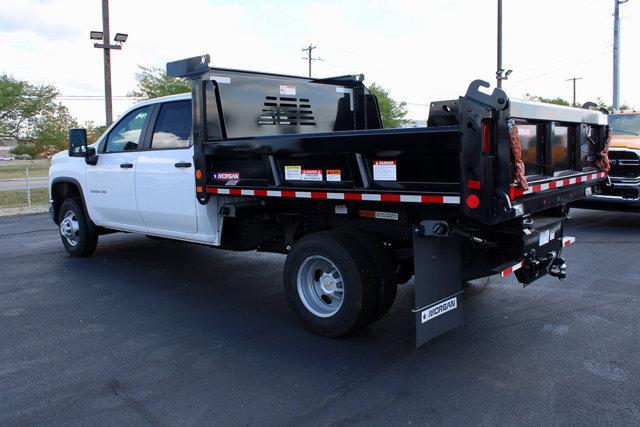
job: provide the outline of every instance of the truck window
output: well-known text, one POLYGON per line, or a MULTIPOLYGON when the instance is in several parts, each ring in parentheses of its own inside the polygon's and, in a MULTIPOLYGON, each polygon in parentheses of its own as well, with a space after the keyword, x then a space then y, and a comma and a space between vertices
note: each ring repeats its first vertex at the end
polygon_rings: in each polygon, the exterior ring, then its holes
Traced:
POLYGON ((142 131, 149 116, 150 108, 151 107, 147 106, 133 111, 123 118, 109 134, 104 152, 109 153, 114 152, 133 151, 137 150, 142 136, 142 131))
POLYGON ((173 102, 162 104, 156 123, 153 134, 151 145, 151 149, 185 148, 190 145, 190 140, 192 120, 191 101, 182 101, 178 102, 173 102))
POLYGON ((640 113, 637 114, 633 113, 626 113, 622 114, 615 114, 609 115, 609 123, 614 135, 636 135, 640 134, 640 113))

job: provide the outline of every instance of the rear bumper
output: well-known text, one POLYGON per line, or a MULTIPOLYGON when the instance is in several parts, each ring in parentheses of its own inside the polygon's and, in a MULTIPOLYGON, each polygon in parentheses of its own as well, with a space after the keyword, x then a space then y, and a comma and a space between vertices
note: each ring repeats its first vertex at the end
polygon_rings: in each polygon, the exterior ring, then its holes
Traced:
POLYGON ((602 193, 591 197, 584 201, 587 203, 592 203, 612 205, 640 206, 640 178, 628 178, 610 177, 610 185, 602 186, 602 193))
POLYGON ((493 273, 504 277, 514 274, 520 282, 526 286, 536 280, 548 274, 561 279, 565 277, 566 264, 560 256, 563 248, 569 246, 575 242, 575 237, 564 236, 563 219, 551 217, 542 217, 536 219, 529 228, 523 228, 518 251, 520 255, 514 260, 501 265, 494 269, 493 273))
POLYGON ((589 198, 586 202, 591 204, 595 203, 605 205, 619 205, 636 206, 640 205, 640 150, 614 147, 609 151, 609 155, 611 163, 611 169, 609 175, 609 184, 602 187, 602 192, 596 196, 589 198))

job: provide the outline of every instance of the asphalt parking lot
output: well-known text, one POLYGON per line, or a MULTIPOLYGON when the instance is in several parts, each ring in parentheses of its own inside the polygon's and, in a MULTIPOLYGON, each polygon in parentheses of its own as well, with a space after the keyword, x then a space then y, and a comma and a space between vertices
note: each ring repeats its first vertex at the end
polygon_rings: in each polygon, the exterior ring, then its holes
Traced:
POLYGON ((465 325, 416 350, 413 343, 412 284, 404 285, 391 312, 381 321, 346 339, 336 340, 315 336, 300 327, 286 305, 281 285, 282 255, 225 252, 188 244, 151 240, 141 236, 117 234, 103 236, 93 258, 72 260, 64 251, 55 228, 47 214, 0 218, 0 425, 29 424, 314 424, 460 424, 631 425, 640 423, 640 213, 573 210, 568 233, 577 237, 577 243, 565 252, 569 277, 563 282, 547 277, 524 289, 512 278, 469 285, 465 291, 465 325))

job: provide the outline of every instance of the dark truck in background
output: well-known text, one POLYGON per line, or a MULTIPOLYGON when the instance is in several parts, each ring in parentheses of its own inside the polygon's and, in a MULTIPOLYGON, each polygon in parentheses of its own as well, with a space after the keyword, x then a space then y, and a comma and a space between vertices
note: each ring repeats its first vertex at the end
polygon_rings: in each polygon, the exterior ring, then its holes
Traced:
POLYGON ((626 207, 640 208, 640 112, 634 111, 623 111, 609 114, 609 125, 611 132, 608 154, 610 160, 609 183, 603 187, 602 193, 591 197, 585 202, 577 204, 587 207, 609 207, 613 208, 626 207))
MULTIPOLYGON (((608 136, 606 116, 600 112, 513 100, 498 88, 487 94, 481 89, 489 84, 475 80, 461 98, 431 103, 427 128, 383 129, 377 100, 365 87, 362 74, 319 79, 209 67, 209 55, 167 63, 167 75, 191 79, 192 128, 191 133, 195 195, 220 237, 212 245, 231 250, 257 250, 287 254, 284 269, 284 291, 294 312, 307 328, 325 336, 339 337, 384 317, 395 300, 397 286, 415 277, 415 306, 416 344, 421 344, 463 323, 462 288, 464 281, 494 275, 514 275, 525 285, 547 274, 563 279, 567 269, 561 251, 575 240, 563 234, 564 206, 598 191, 607 174, 597 166, 608 136)), ((94 147, 84 147, 88 165, 99 164, 94 147)))

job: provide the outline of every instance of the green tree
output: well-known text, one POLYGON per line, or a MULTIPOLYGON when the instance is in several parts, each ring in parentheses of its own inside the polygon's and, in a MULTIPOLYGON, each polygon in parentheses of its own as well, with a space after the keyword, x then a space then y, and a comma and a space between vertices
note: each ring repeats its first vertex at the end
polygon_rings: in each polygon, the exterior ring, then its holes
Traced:
POLYGON ((69 129, 78 127, 78 123, 70 114, 67 108, 61 104, 57 104, 40 115, 38 119, 34 124, 32 136, 35 141, 37 146, 41 148, 42 151, 57 152, 61 151, 67 148, 68 144, 68 133, 69 129))
POLYGON ((570 102, 564 99, 559 97, 553 98, 547 98, 527 93, 525 96, 526 99, 537 102, 553 104, 565 106, 571 106, 570 102))
MULTIPOLYGON (((594 102, 598 105, 597 106, 598 109, 603 108, 607 109, 609 112, 613 111, 613 106, 610 104, 606 104, 602 98, 599 97, 598 96, 594 102)), ((620 111, 624 111, 633 109, 627 104, 621 104, 620 107, 620 111)))
POLYGON ((101 125, 97 125, 92 121, 85 122, 83 127, 87 130, 87 141, 88 145, 95 143, 104 132, 106 130, 106 126, 101 125))
POLYGON ((6 136, 13 137, 19 140, 28 140, 36 124, 43 116, 53 112, 57 109, 54 99, 59 93, 55 87, 48 85, 34 85, 24 81, 20 81, 5 74, 0 74, 0 136, 6 136))
POLYGON ((396 128, 407 122, 406 117, 407 113, 406 102, 399 102, 391 98, 389 91, 385 89, 381 86, 373 82, 368 88, 370 92, 376 96, 379 106, 384 128, 396 128))
POLYGON ((164 70, 155 67, 149 68, 139 66, 140 71, 135 74, 137 84, 137 88, 133 91, 129 92, 128 96, 140 97, 146 99, 155 98, 170 95, 191 92, 191 83, 186 79, 171 77, 166 74, 164 70))
MULTIPOLYGON (((566 106, 580 107, 584 104, 578 104, 573 105, 568 101, 564 99, 559 97, 555 98, 547 98, 539 96, 533 95, 526 93, 525 98, 529 100, 538 102, 554 104, 566 106)), ((610 111, 614 111, 612 105, 606 104, 602 98, 598 97, 594 102, 597 106, 597 109, 604 108, 610 111)), ((633 109, 627 104, 620 105, 620 110, 623 111, 633 109)))

